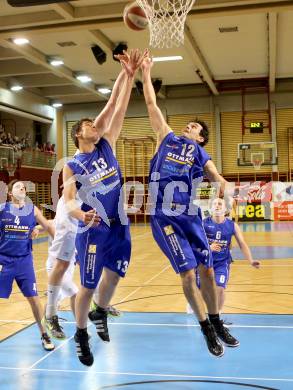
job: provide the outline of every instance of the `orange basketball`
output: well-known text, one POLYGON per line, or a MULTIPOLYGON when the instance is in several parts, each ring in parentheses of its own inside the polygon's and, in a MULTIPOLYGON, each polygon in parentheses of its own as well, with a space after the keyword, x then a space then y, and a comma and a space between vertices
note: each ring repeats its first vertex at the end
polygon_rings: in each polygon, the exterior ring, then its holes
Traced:
POLYGON ((147 27, 148 23, 145 12, 143 10, 136 2, 133 2, 125 7, 123 17, 126 26, 133 30, 139 31, 143 30, 147 27))

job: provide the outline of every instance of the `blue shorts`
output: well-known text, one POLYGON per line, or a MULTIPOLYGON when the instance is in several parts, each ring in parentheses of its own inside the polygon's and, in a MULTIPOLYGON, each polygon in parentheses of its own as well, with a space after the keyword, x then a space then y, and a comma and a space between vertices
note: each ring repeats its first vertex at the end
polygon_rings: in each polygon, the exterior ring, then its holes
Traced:
POLYGON ((129 225, 121 225, 119 221, 117 223, 113 223, 109 228, 103 221, 98 227, 88 229, 86 232, 77 234, 76 238, 77 260, 80 266, 80 270, 81 284, 85 287, 91 289, 95 289, 98 283, 104 267, 105 267, 118 274, 119 276, 124 277, 130 262, 131 250, 131 242, 129 225))
POLYGON ((25 297, 30 297, 38 295, 37 291, 36 282, 35 272, 34 271, 32 254, 22 257, 11 257, 5 256, 0 254, 0 298, 9 298, 12 291, 14 279, 25 297))
MULTIPOLYGON (((219 261, 214 263, 213 267, 215 276, 215 281, 217 286, 219 287, 226 288, 229 280, 230 270, 230 260, 229 262, 223 261, 219 261)), ((198 288, 200 288, 200 276, 198 272, 196 272, 196 280, 198 288)))
POLYGON ((208 242, 202 223, 201 213, 197 216, 184 214, 177 216, 166 216, 161 212, 157 212, 157 214, 151 217, 151 225, 154 238, 162 251, 167 257, 176 273, 181 273, 196 268, 200 263, 208 268, 212 266, 212 257, 208 242))

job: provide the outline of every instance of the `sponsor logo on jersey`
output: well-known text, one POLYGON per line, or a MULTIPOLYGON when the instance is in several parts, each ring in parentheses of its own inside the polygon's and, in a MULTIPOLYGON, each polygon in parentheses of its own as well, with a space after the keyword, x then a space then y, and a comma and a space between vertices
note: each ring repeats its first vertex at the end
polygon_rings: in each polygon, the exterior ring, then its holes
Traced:
POLYGON ((95 254, 96 254, 96 245, 89 245, 88 252, 88 253, 95 254))
POLYGON ((180 147, 178 145, 172 144, 167 144, 166 146, 169 148, 173 149, 177 149, 180 147))
POLYGON ((168 236, 175 233, 174 232, 174 231, 171 225, 167 225, 169 226, 165 226, 164 229, 166 235, 168 236))

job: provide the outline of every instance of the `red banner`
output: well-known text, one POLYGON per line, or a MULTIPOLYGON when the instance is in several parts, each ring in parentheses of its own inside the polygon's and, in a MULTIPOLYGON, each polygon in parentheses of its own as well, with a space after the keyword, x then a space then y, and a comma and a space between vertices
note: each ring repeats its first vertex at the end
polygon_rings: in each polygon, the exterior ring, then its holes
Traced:
POLYGON ((238 201, 240 202, 255 203, 263 203, 270 202, 272 199, 272 182, 257 181, 255 182, 251 182, 249 186, 243 190, 240 190, 239 196, 238 197, 238 201))
POLYGON ((275 204, 274 209, 274 220, 277 221, 293 221, 293 202, 287 201, 283 201, 285 202, 275 204))

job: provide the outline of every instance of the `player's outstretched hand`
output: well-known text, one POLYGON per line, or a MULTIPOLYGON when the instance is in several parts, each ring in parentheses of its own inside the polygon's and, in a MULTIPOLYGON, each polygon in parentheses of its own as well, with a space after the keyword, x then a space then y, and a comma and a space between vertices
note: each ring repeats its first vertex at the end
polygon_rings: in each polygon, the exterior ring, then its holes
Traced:
POLYGON ((258 269, 259 268, 260 268, 261 263, 257 260, 252 260, 251 262, 251 266, 253 266, 253 267, 258 269))
POLYGON ((145 50, 143 54, 137 49, 133 50, 132 50, 128 53, 124 51, 124 55, 118 57, 122 65, 126 72, 129 77, 133 77, 136 71, 141 65, 143 61, 147 54, 147 50, 145 50))
POLYGON ((221 250, 221 245, 218 243, 217 242, 213 242, 210 246, 210 249, 215 252, 220 252, 221 250))
POLYGON ((84 217, 83 222, 87 225, 96 226, 100 224, 101 219, 97 214, 95 210, 90 210, 84 213, 84 217))
POLYGON ((143 72, 148 71, 152 68, 153 64, 153 59, 148 50, 146 51, 146 55, 142 62, 141 67, 141 69, 143 72))

